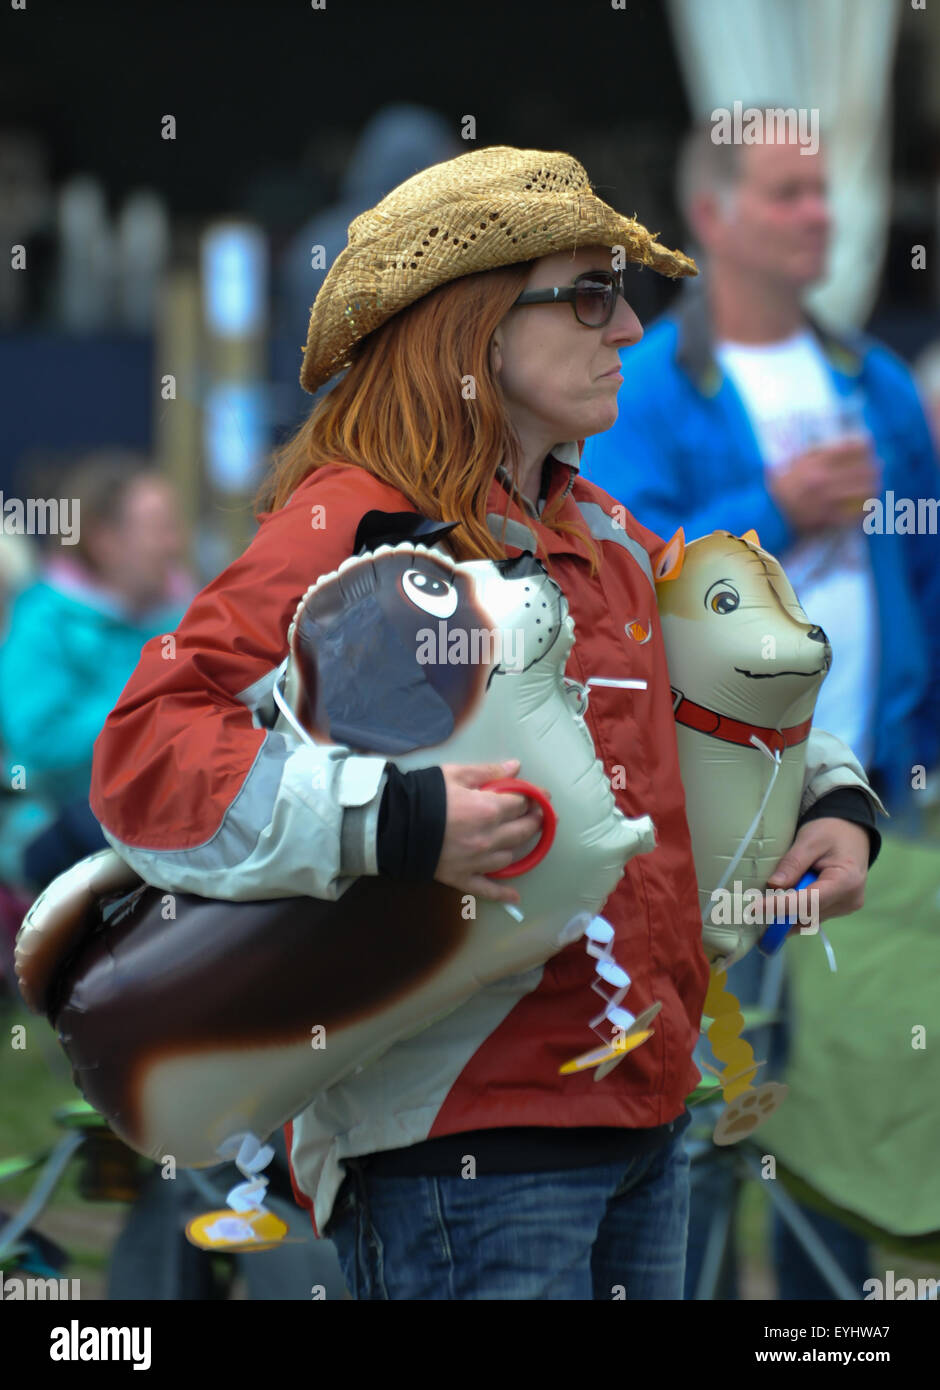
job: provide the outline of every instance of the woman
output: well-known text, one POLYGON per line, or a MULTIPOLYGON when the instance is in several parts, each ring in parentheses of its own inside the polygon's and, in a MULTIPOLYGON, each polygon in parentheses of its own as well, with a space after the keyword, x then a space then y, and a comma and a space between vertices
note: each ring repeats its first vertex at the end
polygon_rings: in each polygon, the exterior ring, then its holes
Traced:
POLYGON ((48 538, 39 577, 17 595, 0 648, 0 737, 9 765, 22 768, 20 787, 9 800, 16 803, 0 837, 0 873, 18 883, 44 883, 105 842, 87 804, 94 741, 149 639, 174 628, 196 588, 182 567, 184 536, 172 485, 141 454, 117 449, 97 451, 79 460, 61 479, 61 495, 70 499, 73 533, 68 541, 48 538))
MULTIPOLYGON (((568 155, 499 147, 471 152, 412 177, 350 225, 349 241, 314 302, 300 382, 311 393, 344 367, 349 370, 280 453, 258 534, 246 553, 197 597, 177 633, 175 663, 149 648, 97 744, 92 804, 115 848, 154 885, 236 899, 296 893, 335 899, 362 873, 438 880, 464 892, 513 904, 517 891, 485 876, 509 863, 540 826, 525 798, 480 790, 502 766, 448 766, 403 774, 381 758, 351 756, 337 762, 274 735, 270 693, 298 596, 355 550, 363 531, 411 513, 460 523, 446 540, 456 559, 536 552, 565 592, 577 628, 569 673, 647 680, 642 694, 598 686, 586 717, 605 768, 625 767, 627 787, 615 793, 625 815, 651 814, 660 844, 632 861, 604 909, 635 981, 630 1008, 663 1001, 654 1036, 605 1079, 558 1075, 559 1063, 585 1048, 593 964, 576 942, 539 970, 482 990, 463 1007, 319 1098, 287 1128, 295 1193, 337 1247, 353 1296, 365 1298, 681 1298, 687 1203, 684 1099, 700 1077, 691 1060, 708 976, 650 561, 662 542, 637 522, 611 523, 612 498, 578 478, 579 440, 614 423, 621 350, 642 335, 612 266, 611 248, 669 275, 694 274, 694 265, 594 197, 583 168, 568 155), (623 629, 638 619, 653 639, 634 644, 623 629)), ((847 912, 860 903, 870 844, 864 825, 826 816, 801 830, 826 876, 822 912, 847 912)), ((860 779, 827 770, 815 792, 860 779)), ((858 822, 873 821, 860 792, 858 822)))

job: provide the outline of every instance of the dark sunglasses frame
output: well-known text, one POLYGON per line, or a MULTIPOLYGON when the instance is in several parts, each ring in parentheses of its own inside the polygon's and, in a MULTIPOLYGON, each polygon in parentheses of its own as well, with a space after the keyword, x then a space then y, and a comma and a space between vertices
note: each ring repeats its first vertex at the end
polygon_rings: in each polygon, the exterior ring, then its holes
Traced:
POLYGON ((617 294, 626 299, 622 270, 618 272, 603 270, 583 273, 576 278, 574 285, 525 291, 514 301, 514 306, 548 303, 571 303, 579 323, 588 327, 604 327, 610 322, 616 306, 617 294), (602 295, 609 295, 609 302, 606 316, 596 321, 585 319, 579 311, 579 299, 598 299, 602 295))

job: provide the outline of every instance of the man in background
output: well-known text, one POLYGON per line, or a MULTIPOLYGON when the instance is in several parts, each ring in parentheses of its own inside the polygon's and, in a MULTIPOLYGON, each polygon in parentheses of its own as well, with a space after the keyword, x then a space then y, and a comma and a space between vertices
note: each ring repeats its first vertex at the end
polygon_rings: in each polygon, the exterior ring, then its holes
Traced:
MULTIPOLYGON (((862 507, 867 499, 940 497, 937 457, 910 372, 891 351, 861 334, 839 337, 816 324, 802 304, 807 290, 825 274, 830 230, 824 149, 808 155, 797 144, 716 145, 708 124, 688 136, 680 160, 679 195, 684 214, 703 253, 705 274, 630 352, 615 427, 585 443, 582 471, 660 534, 671 535, 681 524, 689 541, 717 529, 757 531, 761 545, 780 559, 808 616, 827 632, 833 651, 833 666, 821 690, 813 722, 849 742, 897 823, 916 825, 917 789, 930 782, 940 749, 940 576, 936 534, 902 534, 872 527, 878 509, 862 507)), ((787 1230, 777 1225, 774 1238, 781 1298, 833 1298, 787 1230)), ((811 1219, 857 1288, 867 1275, 867 1244, 834 1222, 811 1219)), ((730 973, 729 987, 745 1002, 756 999, 762 958, 754 951, 730 973)), ((693 1298, 701 1256, 703 1210, 694 1197, 686 1295, 693 1298)))

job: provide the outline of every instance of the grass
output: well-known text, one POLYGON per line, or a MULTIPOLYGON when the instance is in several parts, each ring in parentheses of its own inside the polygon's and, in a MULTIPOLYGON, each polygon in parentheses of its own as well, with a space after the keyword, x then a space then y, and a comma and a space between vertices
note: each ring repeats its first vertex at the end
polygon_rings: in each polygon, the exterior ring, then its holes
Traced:
MULTIPOLYGON (((53 1119, 57 1108, 82 1097, 71 1080, 70 1067, 48 1022, 28 1012, 22 1004, 7 997, 0 1001, 0 1033, 4 1053, 0 1091, 0 1160, 22 1155, 33 1156, 52 1150, 65 1132, 53 1119), (20 1025, 25 1028, 25 1048, 13 1045, 20 1025)), ((111 1248, 117 1230, 123 1223, 126 1207, 120 1203, 91 1203, 81 1196, 78 1185, 79 1162, 71 1162, 34 1227, 66 1250, 69 1257, 63 1276, 82 1279, 84 1296, 102 1296, 111 1248)), ((0 1209, 11 1216, 31 1193, 40 1172, 39 1168, 0 1184, 0 1209)))
MULTIPOLYGON (((71 1080, 68 1062, 59 1047, 52 1029, 45 1020, 31 1014, 20 1004, 7 1001, 0 1008, 0 1018, 6 1055, 3 1067, 3 1084, 0 1090, 0 1158, 19 1154, 33 1154, 53 1146, 63 1133, 52 1118, 57 1107, 81 1097, 71 1080), (26 1031, 24 1048, 14 1047, 14 1030, 22 1026, 26 1031)), ((8 1206, 12 1195, 19 1199, 25 1197, 32 1186, 34 1174, 3 1184, 1 1201, 8 1206)), ((68 1174, 63 1181, 63 1188, 68 1182, 68 1174)))

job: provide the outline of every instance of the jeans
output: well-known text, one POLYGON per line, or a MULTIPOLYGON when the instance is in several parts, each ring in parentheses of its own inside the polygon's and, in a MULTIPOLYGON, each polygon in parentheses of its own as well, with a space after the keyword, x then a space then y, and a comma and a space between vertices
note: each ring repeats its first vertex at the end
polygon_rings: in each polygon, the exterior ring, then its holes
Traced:
POLYGON ((558 1171, 439 1177, 374 1176, 352 1159, 345 1160, 349 1171, 324 1234, 334 1241, 350 1294, 360 1300, 551 1300, 682 1299, 689 1203, 689 1164, 683 1138, 686 1120, 678 1119, 675 1136, 654 1153, 627 1161, 558 1171))

